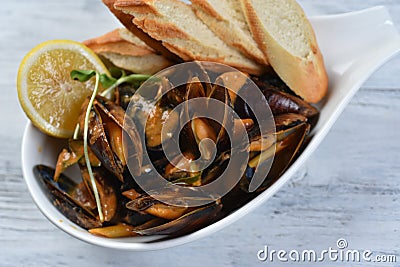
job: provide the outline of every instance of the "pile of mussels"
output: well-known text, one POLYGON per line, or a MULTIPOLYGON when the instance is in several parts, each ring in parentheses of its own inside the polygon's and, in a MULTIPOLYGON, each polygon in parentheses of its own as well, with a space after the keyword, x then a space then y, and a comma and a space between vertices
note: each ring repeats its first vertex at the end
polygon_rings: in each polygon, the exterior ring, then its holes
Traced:
MULTIPOLYGON (((257 85, 264 97, 258 101, 266 101, 272 112, 275 125, 275 131, 266 135, 261 134, 254 113, 241 98, 235 97, 234 91, 246 94, 246 84, 242 82, 230 83, 229 87, 202 82, 194 75, 188 83, 168 91, 147 115, 146 124, 132 120, 129 130, 123 127, 126 122, 126 111, 132 101, 136 103, 134 108, 129 110, 132 117, 138 118, 141 111, 140 99, 134 94, 137 89, 125 83, 117 88, 112 100, 100 96, 96 97, 89 117, 88 132, 90 162, 98 191, 104 219, 100 221, 85 159, 82 139, 68 141, 68 147, 61 151, 55 169, 41 165, 36 166, 34 170, 36 176, 40 179, 48 197, 57 209, 73 222, 94 234, 107 237, 123 237, 143 235, 160 235, 177 236, 189 233, 204 227, 226 216, 247 203, 275 182, 283 173, 302 149, 311 129, 318 121, 319 113, 317 109, 293 94, 285 84, 274 73, 261 77, 251 77, 251 81, 257 85), (172 184, 195 188, 212 182, 224 171, 231 157, 232 149, 225 130, 226 127, 235 127, 237 120, 223 125, 206 118, 189 118, 190 122, 181 127, 179 142, 181 152, 174 160, 175 164, 169 162, 162 150, 162 129, 168 116, 173 126, 178 127, 181 116, 191 116, 187 109, 183 109, 181 114, 175 114, 174 107, 196 97, 205 97, 218 100, 234 110, 239 116, 238 122, 245 126, 249 143, 247 147, 249 154, 249 159, 240 181, 226 194, 205 205, 195 207, 188 205, 175 206, 159 200, 148 194, 136 183, 132 176, 142 176, 144 168, 141 158, 145 148, 158 173, 172 184), (208 157, 207 146, 201 146, 201 141, 206 138, 211 139, 216 145, 216 153, 212 163, 202 171, 178 168, 182 159, 185 164, 202 156, 208 157), (273 157, 269 171, 261 185, 255 192, 249 192, 248 187, 255 169, 273 157), (122 137, 127 130, 136 149, 131 159, 124 154, 122 137), (63 172, 72 165, 79 166, 81 177, 68 178, 63 172), (145 140, 143 140, 134 128, 145 128, 145 140), (128 168, 128 162, 134 167, 128 168), (270 143, 271 134, 274 141, 270 143)), ((161 83, 160 92, 173 86, 167 79, 161 83)), ((223 81, 232 74, 227 72, 220 75, 215 80, 223 81)), ((165 199, 178 197, 171 191, 163 194, 165 199)), ((82 105, 82 114, 86 113, 88 101, 82 105)), ((83 114, 79 122, 83 130, 83 114)))

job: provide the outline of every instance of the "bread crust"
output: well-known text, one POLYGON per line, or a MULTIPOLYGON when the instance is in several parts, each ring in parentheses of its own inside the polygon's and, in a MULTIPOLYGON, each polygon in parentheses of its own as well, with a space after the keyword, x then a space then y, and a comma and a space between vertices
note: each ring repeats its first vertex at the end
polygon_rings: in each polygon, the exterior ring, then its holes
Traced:
POLYGON ((138 38, 129 32, 125 32, 124 29, 116 29, 99 37, 82 42, 95 52, 116 66, 123 69, 136 73, 149 74, 153 74, 173 64, 173 63, 162 56, 155 53, 155 52, 152 48, 148 46, 138 38))
POLYGON ((119 31, 121 29, 116 29, 99 37, 87 40, 83 42, 83 43, 97 53, 109 52, 129 56, 142 56, 156 53, 153 49, 147 46, 142 46, 128 42, 120 36, 119 31))
MULTIPOLYGON (((243 10, 255 40, 260 48, 264 53, 274 70, 287 85, 297 94, 309 102, 313 103, 317 103, 326 95, 328 88, 328 79, 322 55, 317 43, 314 31, 311 37, 310 44, 311 53, 305 59, 294 55, 280 45, 263 26, 263 24, 253 7, 251 0, 241 0, 243 10)), ((306 26, 311 27, 310 22, 306 19, 306 26)))
POLYGON ((207 0, 192 0, 192 7, 198 17, 206 24, 207 24, 212 31, 225 42, 241 51, 246 55, 261 64, 265 65, 269 65, 268 61, 262 52, 254 42, 253 38, 250 35, 250 38, 234 23, 229 20, 225 18, 215 10, 207 0))
POLYGON ((114 7, 116 0, 102 0, 103 2, 109 9, 119 20, 127 29, 142 40, 149 46, 155 50, 158 53, 162 55, 168 59, 172 61, 178 62, 182 62, 182 59, 177 56, 163 46, 161 42, 153 39, 147 34, 136 26, 136 25, 132 23, 133 16, 126 14, 119 10, 114 7))
MULTIPOLYGON (((145 18, 143 19, 139 18, 135 18, 131 21, 137 26, 142 29, 146 29, 147 32, 151 32, 151 37, 161 41, 166 39, 167 38, 172 38, 185 39, 190 38, 190 37, 178 28, 175 25, 171 24, 160 23, 158 20, 154 19, 145 18)), ((162 44, 165 46, 165 43, 162 44)))
POLYGON ((224 20, 224 19, 207 1, 203 0, 191 0, 191 2, 193 6, 195 11, 200 9, 201 10, 206 13, 218 20, 224 20))
MULTIPOLYGON (((229 59, 222 56, 220 57, 214 55, 208 56, 206 54, 196 55, 184 46, 178 45, 173 40, 178 40, 183 43, 192 41, 197 42, 191 36, 187 35, 185 31, 175 24, 166 21, 162 21, 163 15, 159 12, 154 10, 155 8, 153 0, 116 0, 114 6, 115 8, 124 12, 131 12, 135 17, 132 21, 135 25, 155 39, 162 42, 163 46, 175 53, 185 61, 198 60, 206 60, 226 64, 248 73, 258 75, 262 74, 265 70, 263 66, 259 65, 248 58, 242 57, 248 62, 244 63, 229 59)), ((183 8, 188 8, 187 4, 176 0, 169 0, 169 2, 183 8)))

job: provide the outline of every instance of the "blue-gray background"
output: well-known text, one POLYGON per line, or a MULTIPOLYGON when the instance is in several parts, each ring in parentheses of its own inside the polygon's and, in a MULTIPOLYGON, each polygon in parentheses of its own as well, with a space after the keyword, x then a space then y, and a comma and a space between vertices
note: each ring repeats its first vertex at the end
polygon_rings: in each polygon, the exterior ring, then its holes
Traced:
MULTIPOLYGON (((400 56, 392 60, 377 72, 366 82, 339 119, 330 133, 310 159, 283 189, 262 206, 232 225, 213 235, 183 246, 161 251, 147 252, 124 252, 96 247, 76 240, 56 228, 44 218, 31 200, 21 174, 20 151, 21 140, 26 120, 17 101, 15 83, 18 66, 24 54, 37 44, 47 39, 71 39, 79 41, 102 34, 118 26, 118 22, 111 16, 99 0, 21 0, 2 2, 0 10, 0 159, 0 266, 64 266, 99 266, 103 265, 128 266, 241 266, 272 265, 258 262, 256 253, 266 245, 274 249, 310 249, 321 250, 335 245, 338 238, 346 238, 351 249, 369 249, 377 253, 395 254, 400 262, 400 164, 399 160, 400 138, 400 56)), ((386 5, 400 29, 400 2, 396 0, 328 0, 324 1, 300 0, 308 14, 329 14, 347 12, 378 5, 386 5)), ((392 266, 395 264, 372 264, 368 266, 392 266)), ((331 265, 344 266, 342 262, 331 265)))

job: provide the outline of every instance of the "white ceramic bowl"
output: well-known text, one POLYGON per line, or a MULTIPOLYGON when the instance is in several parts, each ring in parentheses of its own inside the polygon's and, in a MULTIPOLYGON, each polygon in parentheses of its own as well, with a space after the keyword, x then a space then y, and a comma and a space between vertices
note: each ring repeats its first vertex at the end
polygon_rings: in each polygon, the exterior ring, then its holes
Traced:
POLYGON ((22 145, 22 159, 23 173, 30 192, 38 207, 49 220, 59 228, 77 238, 90 243, 106 247, 130 250, 152 250, 166 248, 186 243, 213 233, 235 221, 256 208, 272 196, 294 174, 313 152, 321 142, 352 97, 371 74, 392 57, 400 50, 400 37, 392 22, 390 16, 384 7, 375 7, 370 9, 351 13, 329 16, 323 16, 311 18, 323 54, 330 79, 329 93, 324 103, 320 105, 321 111, 320 120, 307 147, 280 179, 256 198, 230 215, 211 225, 191 234, 176 238, 157 241, 157 237, 146 237, 115 239, 109 239, 95 236, 71 222, 58 211, 47 199, 33 173, 33 167, 38 164, 45 164, 49 166, 54 166, 58 153, 63 145, 60 141, 44 135, 29 123, 26 127, 22 145))

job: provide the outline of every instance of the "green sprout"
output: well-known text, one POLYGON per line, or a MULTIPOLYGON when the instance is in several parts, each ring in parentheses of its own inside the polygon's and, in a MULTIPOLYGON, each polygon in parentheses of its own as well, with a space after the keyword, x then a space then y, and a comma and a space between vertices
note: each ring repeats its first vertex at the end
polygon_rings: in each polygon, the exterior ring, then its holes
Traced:
MULTIPOLYGON (((111 94, 115 88, 124 83, 132 84, 136 86, 150 78, 150 75, 136 74, 127 75, 123 70, 113 71, 120 77, 118 78, 111 77, 106 74, 100 74, 94 70, 73 70, 70 75, 72 79, 77 80, 81 82, 86 82, 95 76, 96 78, 95 87, 89 101, 85 116, 83 133, 84 153, 85 160, 88 171, 89 177, 90 175, 91 184, 94 194, 99 216, 100 221, 104 223, 104 216, 102 210, 100 199, 98 191, 90 161, 88 150, 88 129, 90 113, 92 109, 94 101, 98 93, 100 82, 103 88, 108 88, 103 91, 100 95, 105 97, 111 94)), ((74 132, 73 139, 77 139, 79 134, 79 122, 76 127, 74 132)))

